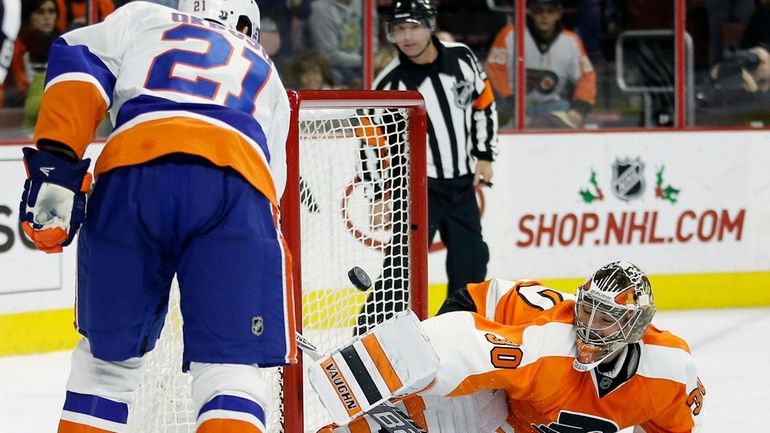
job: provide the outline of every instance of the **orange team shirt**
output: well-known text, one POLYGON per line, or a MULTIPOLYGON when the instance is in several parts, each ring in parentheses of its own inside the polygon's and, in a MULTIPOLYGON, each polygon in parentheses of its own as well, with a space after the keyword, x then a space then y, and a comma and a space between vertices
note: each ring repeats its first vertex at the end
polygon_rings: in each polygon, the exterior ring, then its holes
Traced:
POLYGON ((579 372, 572 367, 575 355, 574 301, 571 295, 566 295, 532 281, 513 282, 495 279, 469 286, 469 291, 476 304, 478 313, 454 312, 423 321, 423 327, 440 359, 439 371, 434 384, 423 395, 457 396, 470 394, 483 389, 506 389, 509 399, 510 418, 497 432, 591 432, 614 433, 631 426, 640 426, 647 433, 676 433, 695 432, 700 424, 705 389, 699 379, 687 344, 675 335, 650 326, 639 343, 632 344, 618 361, 623 367, 614 380, 595 371, 579 372))
MULTIPOLYGON (((87 0, 82 2, 69 2, 65 0, 56 0, 57 7, 58 11, 57 26, 61 32, 65 32, 69 30, 69 24, 68 20, 82 20, 84 24, 88 22, 87 11, 87 0)), ((99 21, 105 20, 103 19, 116 9, 112 0, 97 0, 96 5, 99 21)))

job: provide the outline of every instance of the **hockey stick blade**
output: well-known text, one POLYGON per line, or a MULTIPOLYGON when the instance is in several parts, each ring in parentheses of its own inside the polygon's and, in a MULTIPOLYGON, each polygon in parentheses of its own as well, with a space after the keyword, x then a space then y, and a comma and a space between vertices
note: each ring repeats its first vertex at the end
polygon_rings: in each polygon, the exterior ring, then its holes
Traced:
MULTIPOLYGON (((425 431, 415 424, 410 418, 395 407, 386 402, 371 409, 365 413, 373 417, 385 432, 390 433, 425 433, 425 431)), ((295 336, 297 346, 312 359, 316 361, 322 358, 323 354, 319 351, 317 347, 301 334, 296 331, 295 336)))
POLYGON ((357 288, 362 291, 366 291, 371 288, 372 284, 371 278, 369 276, 363 269, 357 266, 355 266, 348 271, 348 277, 351 283, 357 288))
POLYGON ((296 331, 295 336, 296 342, 298 347, 312 359, 315 361, 323 357, 323 355, 318 349, 315 345, 314 345, 301 334, 296 331))

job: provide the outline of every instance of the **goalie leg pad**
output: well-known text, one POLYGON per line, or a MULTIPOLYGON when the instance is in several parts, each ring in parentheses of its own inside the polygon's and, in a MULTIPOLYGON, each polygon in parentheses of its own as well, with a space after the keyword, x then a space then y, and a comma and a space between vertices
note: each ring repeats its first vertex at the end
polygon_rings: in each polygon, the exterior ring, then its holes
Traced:
POLYGON ((197 433, 228 431, 236 431, 246 433, 257 433, 266 432, 267 419, 266 415, 269 411, 269 387, 258 373, 259 368, 255 365, 227 364, 214 364, 193 362, 190 366, 190 372, 193 376, 192 387, 192 398, 194 406, 198 412, 197 433))
POLYGON ((435 376, 438 365, 438 358, 422 330, 418 319, 411 311, 383 323, 357 339, 351 344, 311 364, 309 368, 309 379, 323 405, 327 408, 336 424, 345 426, 352 420, 394 396, 406 395, 428 386, 435 376))
MULTIPOLYGON (((395 406, 407 415, 427 433, 485 433, 496 432, 502 427, 504 432, 509 432, 503 427, 508 416, 508 402, 505 390, 483 390, 473 394, 456 397, 448 397, 411 395, 398 402, 395 406)), ((354 420, 346 426, 329 425, 316 433, 377 433, 382 431, 379 422, 387 420, 370 413, 354 420)))
POLYGON ((476 393, 464 396, 454 397, 424 397, 425 410, 424 415, 428 433, 482 433, 493 432, 504 423, 508 416, 508 409, 507 396, 505 390, 483 390, 476 393))

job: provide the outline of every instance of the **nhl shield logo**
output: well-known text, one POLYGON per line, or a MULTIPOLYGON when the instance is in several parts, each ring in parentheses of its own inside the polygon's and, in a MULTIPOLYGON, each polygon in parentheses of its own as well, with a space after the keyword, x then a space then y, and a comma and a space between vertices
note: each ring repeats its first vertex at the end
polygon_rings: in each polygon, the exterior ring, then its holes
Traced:
POLYGON ((251 329, 252 333, 256 336, 260 336, 263 334, 264 330, 264 324, 263 317, 261 316, 253 316, 252 319, 252 324, 251 329))
POLYGON ((455 102, 456 106, 462 109, 466 109, 470 105, 471 101, 471 97, 473 92, 472 84, 468 81, 458 81, 452 88, 455 95, 455 102))
POLYGON ((640 197, 643 193, 645 189, 644 171, 644 164, 639 157, 632 160, 628 158, 622 160, 618 159, 613 163, 613 175, 611 183, 611 189, 615 196, 621 200, 628 201, 640 197))

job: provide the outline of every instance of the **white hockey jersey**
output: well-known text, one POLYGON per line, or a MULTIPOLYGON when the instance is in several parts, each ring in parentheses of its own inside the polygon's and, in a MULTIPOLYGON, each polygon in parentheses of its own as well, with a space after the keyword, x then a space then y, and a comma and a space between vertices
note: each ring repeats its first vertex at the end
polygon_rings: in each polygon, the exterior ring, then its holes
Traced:
POLYGON ((114 128, 96 164, 95 175, 117 167, 144 163, 163 155, 178 152, 201 156, 220 166, 233 168, 277 206, 285 181, 285 147, 290 111, 287 95, 272 62, 259 44, 241 33, 167 7, 137 0, 119 8, 102 23, 68 32, 54 42, 51 48, 44 94, 34 139, 51 139, 70 145, 81 157, 93 138, 94 131, 108 109, 114 128))
MULTIPOLYGON (((565 98, 590 106, 594 105, 596 97, 596 74, 578 35, 571 31, 562 29, 550 45, 539 47, 529 30, 524 32, 525 40, 525 62, 527 78, 527 88, 526 103, 533 106, 565 98), (569 87, 575 87, 570 95, 564 95, 569 87)), ((514 44, 514 28, 512 24, 508 24, 499 32, 494 41, 487 60, 487 71, 492 85, 502 97, 513 95, 510 70, 514 44)))

